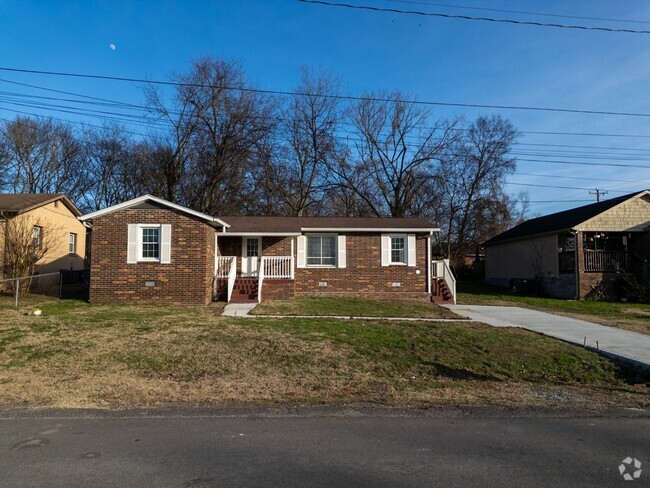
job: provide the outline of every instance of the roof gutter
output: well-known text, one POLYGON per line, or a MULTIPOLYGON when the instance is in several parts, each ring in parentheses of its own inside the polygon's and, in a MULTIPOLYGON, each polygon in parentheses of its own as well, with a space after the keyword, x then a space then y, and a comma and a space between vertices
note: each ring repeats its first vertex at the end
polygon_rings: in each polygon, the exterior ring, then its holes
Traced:
POLYGON ((301 232, 409 232, 428 233, 439 232, 440 228, 391 228, 387 227, 383 228, 365 228, 343 227, 332 227, 328 228, 320 227, 302 227, 301 232))

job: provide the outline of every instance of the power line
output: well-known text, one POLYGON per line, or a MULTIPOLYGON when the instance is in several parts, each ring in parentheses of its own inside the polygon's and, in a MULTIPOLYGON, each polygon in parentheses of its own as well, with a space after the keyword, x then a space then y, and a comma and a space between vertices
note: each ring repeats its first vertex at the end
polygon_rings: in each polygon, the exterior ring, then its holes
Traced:
POLYGON ((640 117, 650 117, 650 113, 604 111, 580 109, 573 109, 553 107, 520 106, 446 102, 364 96, 321 94, 283 90, 262 89, 247 87, 240 87, 225 85, 211 85, 207 84, 140 79, 136 78, 64 72, 60 72, 4 67, 0 67, 0 71, 4 71, 54 76, 69 77, 149 84, 165 86, 184 86, 189 87, 230 90, 244 92, 288 96, 318 97, 322 98, 361 101, 369 101, 394 103, 398 102, 416 105, 461 107, 466 108, 480 108, 504 110, 512 110, 535 111, 567 113, 640 117))
MULTIPOLYGON (((588 191, 591 193, 590 188, 578 187, 565 186, 549 185, 539 184, 525 183, 511 182, 507 182, 507 184, 512 185, 534 187, 546 188, 557 189, 566 189, 588 191)), ((615 190, 611 190, 609 191, 620 193, 628 193, 627 191, 615 190)), ((601 189, 600 194, 607 193, 606 190, 604 193, 601 189)), ((597 188, 596 191, 600 191, 597 188)))
POLYGON ((598 178, 578 176, 549 175, 532 173, 523 173, 517 171, 514 175, 521 176, 529 176, 538 177, 566 179, 571 179, 585 181, 600 181, 607 182, 637 184, 640 182, 646 180, 638 180, 634 181, 630 180, 624 180, 605 178, 598 178))
POLYGON ((562 18, 584 20, 605 21, 616 22, 646 24, 650 24, 650 21, 626 19, 607 18, 559 14, 525 11, 501 9, 482 7, 476 7, 460 5, 445 4, 421 1, 405 0, 384 0, 396 3, 433 6, 447 8, 481 11, 487 11, 505 13, 509 13, 547 17, 562 18))
POLYGON ((547 23, 509 19, 499 19, 487 17, 475 17, 464 15, 460 15, 418 11, 414 10, 402 10, 393 8, 366 6, 368 5, 355 5, 344 3, 337 3, 320 0, 297 0, 302 3, 321 5, 331 7, 336 7, 379 12, 386 13, 393 13, 407 15, 413 15, 429 17, 488 22, 543 27, 570 29, 589 31, 601 31, 615 33, 650 34, 650 31, 604 27, 577 25, 551 23, 547 23))

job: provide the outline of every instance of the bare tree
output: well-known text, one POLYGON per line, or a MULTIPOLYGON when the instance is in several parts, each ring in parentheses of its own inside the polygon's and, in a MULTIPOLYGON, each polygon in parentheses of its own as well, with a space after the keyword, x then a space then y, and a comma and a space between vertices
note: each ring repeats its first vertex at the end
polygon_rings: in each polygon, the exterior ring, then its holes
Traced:
POLYGON ((282 214, 293 216, 322 213, 322 203, 330 184, 328 177, 328 169, 339 156, 340 147, 336 143, 336 135, 341 119, 341 105, 337 97, 340 90, 340 83, 333 75, 325 73, 316 73, 302 67, 300 84, 294 90, 297 94, 292 97, 280 113, 281 121, 278 128, 279 147, 276 152, 276 156, 266 168, 266 187, 270 197, 276 204, 282 214))
POLYGON ((81 206, 91 211, 111 206, 134 197, 143 192, 141 171, 138 171, 134 154, 133 143, 122 128, 115 126, 107 126, 99 130, 87 131, 84 136, 83 143, 85 148, 86 166, 92 185, 83 197, 81 206))
POLYGON ((27 215, 19 216, 6 221, 6 230, 4 272, 7 277, 33 276, 37 264, 56 243, 57 236, 61 235, 61 229, 54 226, 48 221, 43 219, 36 219, 27 215), (38 229, 37 235, 34 230, 38 229))
POLYGON ((400 92, 386 94, 369 94, 352 108, 350 117, 358 138, 354 143, 354 155, 357 159, 356 164, 340 164, 332 169, 341 187, 354 191, 375 216, 405 217, 416 214, 415 206, 426 183, 426 178, 435 172, 440 155, 454 137, 453 124, 442 120, 429 122, 429 112, 407 102, 400 92))
POLYGON ((71 199, 76 200, 88 190, 90 183, 85 169, 83 148, 76 135, 68 125, 56 124, 49 120, 22 117, 18 117, 14 120, 0 125, 0 136, 2 140, 0 155, 3 159, 0 167, 5 168, 5 188, 12 192, 25 193, 66 193, 71 199))
POLYGON ((504 189, 506 176, 515 171, 515 160, 509 155, 512 145, 518 136, 518 132, 510 122, 498 116, 478 118, 460 135, 442 156, 436 175, 429 183, 429 193, 431 200, 432 217, 441 224, 441 232, 438 237, 440 252, 457 263, 464 253, 470 252, 483 240, 505 229, 513 222, 516 200, 506 195, 504 189))

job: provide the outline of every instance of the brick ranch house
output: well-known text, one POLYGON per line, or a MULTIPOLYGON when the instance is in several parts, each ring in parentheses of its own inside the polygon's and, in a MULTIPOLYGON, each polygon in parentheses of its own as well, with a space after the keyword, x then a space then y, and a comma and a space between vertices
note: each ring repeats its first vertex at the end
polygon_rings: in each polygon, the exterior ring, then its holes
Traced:
POLYGON ((529 220, 485 242, 486 265, 485 269, 486 281, 491 284, 507 287, 515 280, 539 280, 545 294, 559 298, 575 299, 616 298, 616 283, 627 273, 635 274, 642 279, 648 279, 648 260, 650 256, 650 190, 644 190, 623 196, 529 220))
POLYGON ((427 219, 415 218, 262 217, 213 217, 150 195, 147 195, 85 215, 79 219, 92 226, 90 301, 94 303, 159 301, 170 303, 205 305, 214 300, 258 302, 264 299, 286 299, 301 295, 374 297, 379 298, 423 299, 441 302, 454 300, 455 282, 447 261, 431 261, 431 241, 433 233, 439 231, 427 219))

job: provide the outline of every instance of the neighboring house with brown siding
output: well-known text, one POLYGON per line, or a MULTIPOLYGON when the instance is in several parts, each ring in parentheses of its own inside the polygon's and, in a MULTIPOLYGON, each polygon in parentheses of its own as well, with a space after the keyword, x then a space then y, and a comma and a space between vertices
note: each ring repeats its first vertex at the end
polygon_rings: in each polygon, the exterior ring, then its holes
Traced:
POLYGON ((6 248, 12 238, 11 233, 21 226, 29 226, 36 251, 43 254, 36 264, 36 272, 42 274, 67 270, 83 270, 86 256, 86 226, 77 219, 82 214, 73 203, 63 194, 0 194, 0 268, 2 275, 6 275, 6 248))
POLYGON ((505 287, 511 286, 514 280, 540 280, 544 293, 561 298, 593 298, 602 294, 616 298, 616 283, 628 272, 647 279, 650 254, 650 190, 644 190, 616 198, 529 220, 485 242, 486 268, 486 282, 505 287))
POLYGON ((431 266, 430 252, 432 234, 438 230, 426 219, 410 218, 256 217, 212 217, 149 195, 83 216, 81 220, 92 225, 93 245, 90 294, 90 302, 163 301, 173 303, 206 304, 218 298, 230 301, 258 301, 262 299, 290 298, 299 295, 342 296, 451 300, 449 288, 436 271, 448 263, 431 266))

